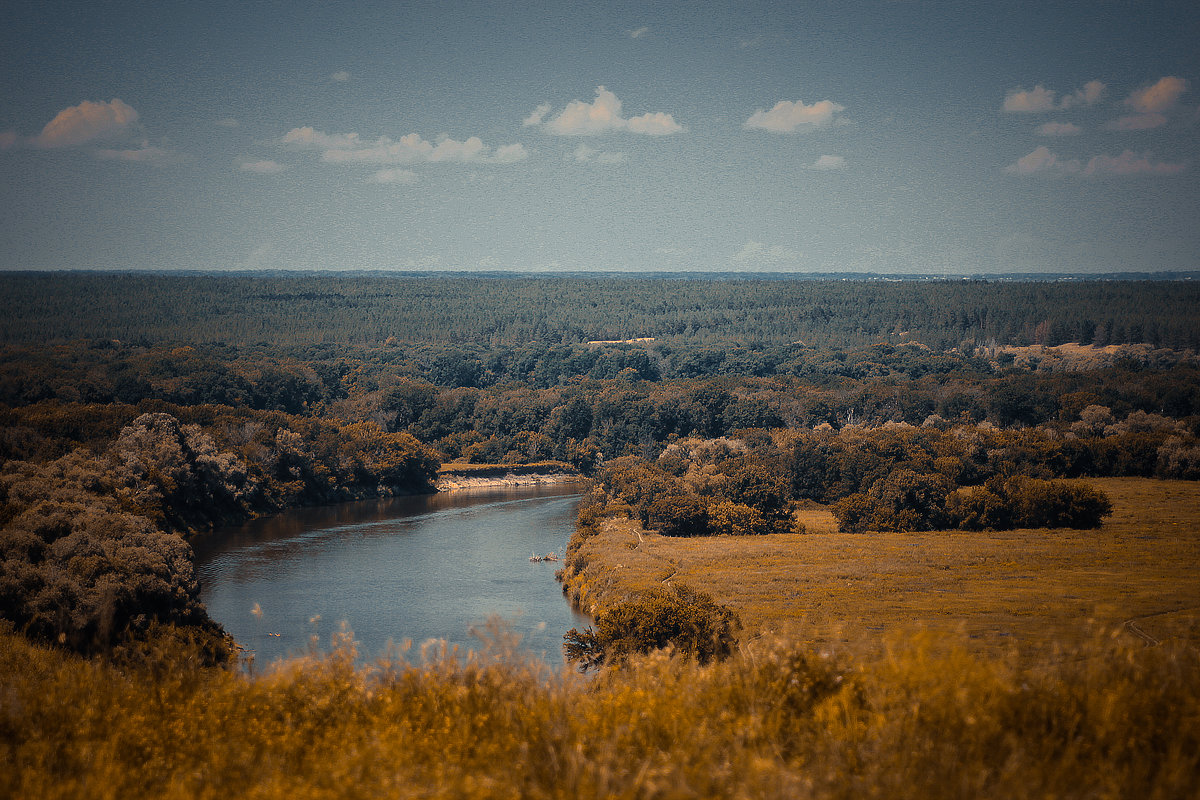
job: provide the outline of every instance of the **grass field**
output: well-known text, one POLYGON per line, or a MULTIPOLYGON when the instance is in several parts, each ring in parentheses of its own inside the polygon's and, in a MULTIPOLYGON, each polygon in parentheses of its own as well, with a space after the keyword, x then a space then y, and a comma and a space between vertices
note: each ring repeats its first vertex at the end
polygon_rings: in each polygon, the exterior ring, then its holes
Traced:
POLYGON ((807 533, 756 537, 668 538, 646 532, 626 519, 606 520, 602 532, 583 543, 587 568, 569 583, 582 608, 665 582, 682 583, 707 592, 739 612, 747 637, 769 630, 809 641, 849 640, 869 642, 883 631, 922 629, 968 639, 972 649, 988 651, 1016 641, 1027 654, 1074 643, 1103 629, 1118 629, 1149 644, 1173 638, 1200 641, 1200 483, 1124 478, 1088 480, 1109 494, 1115 511, 1099 530, 1022 530, 998 532, 838 533, 831 513, 819 508, 798 513, 807 533))

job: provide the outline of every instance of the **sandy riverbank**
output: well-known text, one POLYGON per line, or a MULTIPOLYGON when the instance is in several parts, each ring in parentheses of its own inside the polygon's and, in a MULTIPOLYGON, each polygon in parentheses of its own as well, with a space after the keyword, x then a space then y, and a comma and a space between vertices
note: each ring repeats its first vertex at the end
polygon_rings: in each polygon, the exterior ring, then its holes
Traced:
POLYGON ((503 487, 518 487, 574 483, 585 481, 584 477, 570 465, 562 462, 540 462, 526 465, 509 465, 449 464, 440 468, 436 486, 439 491, 503 487))

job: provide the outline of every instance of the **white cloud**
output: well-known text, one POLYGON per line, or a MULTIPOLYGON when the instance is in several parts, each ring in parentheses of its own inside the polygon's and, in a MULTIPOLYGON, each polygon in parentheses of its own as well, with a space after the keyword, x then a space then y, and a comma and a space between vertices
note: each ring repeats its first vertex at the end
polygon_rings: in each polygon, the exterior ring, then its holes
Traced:
POLYGON ((1105 84, 1097 80, 1092 80, 1071 94, 1064 96, 1060 102, 1059 108, 1064 110, 1079 105, 1090 106, 1099 101, 1107 88, 1105 84))
POLYGON ((126 138, 131 134, 138 119, 138 112, 122 101, 115 98, 108 103, 87 101, 62 110, 48 123, 33 141, 35 145, 46 148, 72 147, 95 141, 111 141, 126 138))
POLYGON ((573 156, 575 161, 581 163, 613 164, 622 163, 626 160, 625 154, 620 152, 601 151, 581 143, 574 151, 573 156))
POLYGON ((1141 113, 1123 116, 1109 122, 1104 126, 1108 129, 1122 131, 1149 130, 1166 124, 1168 120, 1164 114, 1155 112, 1156 113, 1141 113))
POLYGON ((683 131, 682 127, 673 119, 672 115, 662 112, 652 112, 628 119, 626 125, 628 130, 634 133, 649 135, 669 135, 683 131))
POLYGON ((1005 173, 1017 175, 1029 175, 1037 173, 1056 174, 1072 174, 1080 172, 1080 163, 1076 160, 1064 161, 1046 147, 1040 146, 1033 151, 1005 168, 1005 173))
POLYGON ((506 164, 525 160, 528 156, 528 152, 520 142, 507 145, 503 145, 496 148, 495 152, 490 159, 491 163, 506 164))
POLYGON ((1100 155, 1091 158, 1082 173, 1085 177, 1110 175, 1121 176, 1153 175, 1161 176, 1178 174, 1186 169, 1186 164, 1154 161, 1150 153, 1138 154, 1126 149, 1121 155, 1115 157, 1100 155))
POLYGON ((1127 149, 1118 156, 1096 155, 1089 159, 1085 166, 1077 159, 1063 160, 1043 145, 1004 169, 1006 173, 1017 175, 1030 175, 1040 173, 1050 175, 1078 175, 1084 177, 1119 176, 1166 176, 1178 174, 1186 169, 1187 164, 1155 161, 1149 153, 1138 154, 1127 149))
POLYGON ((330 77, 333 82, 345 82, 350 81, 351 75, 348 71, 340 70, 333 73, 330 77))
POLYGON ((298 128, 294 128, 283 137, 283 143, 301 149, 317 149, 321 150, 336 149, 348 149, 361 146, 361 141, 357 133, 331 135, 316 130, 310 126, 305 126, 298 128))
POLYGON ((1039 135, 1046 136, 1069 136, 1078 135, 1082 132, 1082 128, 1072 123, 1047 122, 1037 128, 1035 132, 1039 135))
POLYGON ((750 241, 730 259, 735 268, 745 270, 778 268, 784 266, 793 266, 801 260, 802 254, 789 248, 777 245, 769 246, 757 241, 750 241))
POLYGON ((409 169, 397 168, 385 168, 373 174, 369 181, 373 183, 388 184, 411 184, 417 182, 418 178, 415 172, 409 169))
POLYGON ((395 164, 437 162, 514 163, 525 159, 528 154, 521 143, 500 146, 493 152, 477 137, 473 136, 461 141, 446 137, 432 143, 414 132, 395 140, 383 135, 373 141, 363 140, 357 133, 329 134, 306 126, 292 129, 281 140, 283 144, 294 149, 320 151, 322 160, 331 163, 362 163, 395 164))
POLYGON ((541 124, 546 114, 549 113, 552 107, 550 104, 541 104, 530 113, 522 122, 523 126, 533 126, 541 124))
POLYGON ((1125 100, 1125 104, 1140 113, 1147 114, 1164 112, 1172 107, 1178 99, 1188 88, 1187 80, 1171 76, 1162 78, 1151 86, 1145 87, 1134 92, 1125 100))
POLYGON ((829 100, 822 100, 806 106, 802 101, 780 101, 768 111, 759 108, 742 126, 747 129, 760 129, 778 133, 792 133, 811 130, 845 122, 838 114, 846 109, 842 106, 829 100))
POLYGON ((234 128, 238 127, 239 123, 237 119, 232 117, 227 117, 216 121, 216 125, 227 128, 234 128))
POLYGON ((256 160, 258 161, 242 162, 239 163, 239 170, 259 174, 278 174, 287 168, 272 160, 256 160))
POLYGON ((1188 82, 1181 78, 1169 76, 1160 79, 1155 83, 1132 92, 1124 101, 1124 105, 1134 112, 1115 119, 1104 125, 1107 129, 1119 131, 1134 131, 1154 129, 1165 125, 1168 121, 1167 112, 1175 108, 1180 97, 1188 88, 1188 82))
POLYGON ((844 157, 835 155, 822 155, 812 163, 806 166, 806 169, 821 171, 830 171, 844 168, 846 163, 844 157))
POLYGON ((1087 82, 1083 87, 1063 96, 1061 100, 1056 102, 1057 93, 1038 84, 1032 90, 1018 89, 1010 90, 1006 94, 1002 110, 1011 113, 1037 113, 1055 110, 1065 110, 1075 106, 1090 106, 1099 101, 1107 88, 1105 84, 1096 80, 1087 82))
POLYGON ((643 26, 638 28, 627 31, 630 38, 637 39, 647 36, 650 32, 650 28, 647 26, 643 26))
POLYGON ((1045 89, 1041 84, 1030 90, 1018 89, 1009 91, 1006 95, 1003 106, 1004 112, 1017 113, 1031 113, 1048 111, 1055 109, 1055 91, 1045 89))
POLYGON ((123 149, 99 149, 94 152, 96 157, 107 160, 117 160, 135 163, 144 163, 153 166, 164 166, 182 160, 179 154, 158 146, 153 146, 144 140, 139 147, 123 149))
MULTIPOLYGON (((622 116, 622 103, 614 93, 599 85, 594 102, 588 103, 574 99, 556 116, 543 123, 546 129, 557 135, 594 135, 623 130, 644 135, 669 135, 681 132, 685 129, 676 122, 671 114, 662 112, 650 112, 628 119, 622 116)), ((524 124, 538 124, 550 109, 540 105, 524 124)))

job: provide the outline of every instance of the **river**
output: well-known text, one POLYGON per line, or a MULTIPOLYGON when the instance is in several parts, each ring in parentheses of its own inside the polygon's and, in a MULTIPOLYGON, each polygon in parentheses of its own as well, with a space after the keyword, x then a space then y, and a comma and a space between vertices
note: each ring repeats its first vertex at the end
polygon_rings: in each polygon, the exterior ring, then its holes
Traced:
POLYGON ((562 562, 530 562, 530 555, 563 552, 573 525, 580 495, 573 487, 545 486, 511 489, 458 491, 297 510, 210 533, 194 541, 202 599, 211 614, 252 657, 256 670, 280 658, 305 652, 315 634, 322 648, 329 649, 332 634, 345 622, 359 644, 360 658, 369 659, 383 653, 389 644, 412 640, 411 660, 418 660, 420 643, 441 638, 464 649, 481 649, 481 641, 470 632, 499 615, 522 637, 522 650, 554 664, 561 663, 562 634, 589 621, 569 607, 553 574, 562 562))

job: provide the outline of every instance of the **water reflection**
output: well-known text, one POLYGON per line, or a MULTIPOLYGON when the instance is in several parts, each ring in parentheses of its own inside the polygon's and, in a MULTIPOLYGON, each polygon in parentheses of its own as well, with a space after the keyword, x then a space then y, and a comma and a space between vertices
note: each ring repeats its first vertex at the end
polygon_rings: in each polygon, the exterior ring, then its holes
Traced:
POLYGON ((202 599, 211 613, 261 664, 304 650, 315 633, 325 646, 342 619, 351 626, 365 656, 379 655, 389 642, 443 638, 462 647, 480 647, 469 632, 495 614, 511 620, 526 649, 555 663, 561 660, 561 635, 569 628, 587 621, 570 610, 554 578, 555 563, 531 563, 528 556, 563 550, 573 524, 579 498, 573 487, 531 487, 388 499, 301 510, 219 531, 195 541, 202 599))

